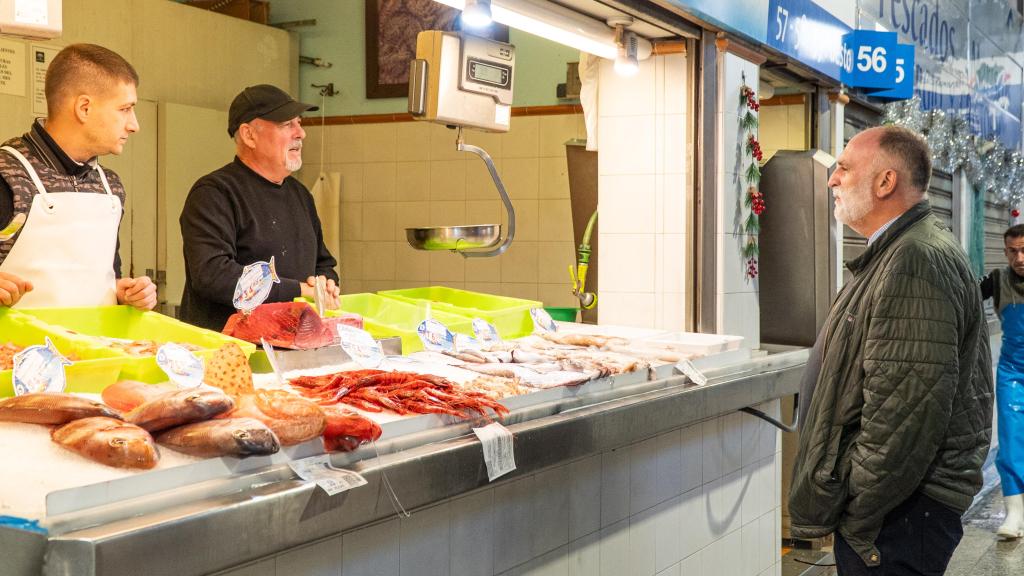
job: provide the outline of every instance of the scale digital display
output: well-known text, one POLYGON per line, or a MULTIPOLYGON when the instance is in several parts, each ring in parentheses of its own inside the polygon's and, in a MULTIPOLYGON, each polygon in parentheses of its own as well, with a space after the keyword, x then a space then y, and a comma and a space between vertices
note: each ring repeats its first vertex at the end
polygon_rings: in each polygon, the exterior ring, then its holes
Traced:
POLYGON ((500 87, 505 87, 509 84, 511 72, 511 67, 469 59, 468 78, 473 81, 492 85, 500 87))

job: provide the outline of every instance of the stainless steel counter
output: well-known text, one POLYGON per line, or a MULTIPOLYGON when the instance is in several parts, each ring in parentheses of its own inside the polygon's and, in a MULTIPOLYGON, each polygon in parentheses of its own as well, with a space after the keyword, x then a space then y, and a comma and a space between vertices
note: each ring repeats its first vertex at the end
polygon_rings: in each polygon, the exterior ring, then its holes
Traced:
MULTIPOLYGON (((49 536, 0 527, 0 574, 95 575, 136 574, 182 576, 208 574, 394 516, 396 512, 381 477, 384 473, 408 511, 449 498, 489 484, 479 443, 465 424, 380 444, 381 455, 346 465, 366 477, 369 484, 331 498, 313 484, 301 481, 284 465, 243 473, 186 489, 154 494, 48 519, 49 536)), ((807 350, 783 352, 707 372, 709 384, 696 388, 677 375, 581 398, 569 397, 514 412, 505 424, 515 435, 516 471, 502 480, 624 445, 674 429, 796 393, 807 357, 807 350)))

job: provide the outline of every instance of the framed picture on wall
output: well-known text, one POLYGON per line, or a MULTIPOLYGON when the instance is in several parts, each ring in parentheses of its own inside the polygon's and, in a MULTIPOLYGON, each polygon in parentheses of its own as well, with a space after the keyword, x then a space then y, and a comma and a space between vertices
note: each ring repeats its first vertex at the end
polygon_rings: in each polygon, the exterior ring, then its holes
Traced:
MULTIPOLYGON (((417 33, 424 30, 460 30, 460 11, 433 0, 365 0, 366 10, 366 95, 367 99, 406 97, 408 93, 409 62, 415 58, 417 33)), ((508 42, 508 27, 493 23, 489 28, 473 34, 508 42)))

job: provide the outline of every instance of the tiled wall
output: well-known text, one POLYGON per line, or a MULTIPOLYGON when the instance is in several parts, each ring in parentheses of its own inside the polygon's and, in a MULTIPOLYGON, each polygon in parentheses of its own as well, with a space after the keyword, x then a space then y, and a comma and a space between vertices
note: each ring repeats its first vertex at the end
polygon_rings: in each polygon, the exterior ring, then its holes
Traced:
POLYGON ((738 104, 740 91, 744 78, 747 86, 758 86, 759 67, 728 52, 720 56, 721 79, 719 98, 718 129, 721 136, 718 140, 719 150, 718 198, 719 230, 717 235, 718 267, 717 297, 719 333, 744 336, 744 347, 758 348, 760 335, 758 281, 746 276, 747 263, 742 250, 747 242, 747 235, 741 232, 747 209, 742 204, 748 187, 743 176, 752 159, 740 146, 744 136, 739 124, 742 110, 738 104))
POLYGON ((617 75, 610 60, 601 63, 598 112, 600 236, 599 267, 600 294, 598 304, 601 323, 640 326, 681 331, 685 326, 685 295, 686 259, 689 231, 685 225, 688 208, 691 147, 686 144, 688 94, 686 57, 683 53, 651 58, 641 63, 639 73, 630 78, 617 75))
MULTIPOLYGON (((780 456, 777 430, 763 421, 745 414, 734 413, 613 450, 511 480, 412 513, 409 518, 388 520, 228 572, 229 576, 471 576, 776 576, 780 574, 780 456)), ((777 400, 758 408, 778 417, 777 400)))
POLYGON ((349 293, 441 284, 447 286, 544 301, 547 305, 573 306, 568 268, 575 261, 570 202, 564 144, 567 140, 586 137, 581 115, 566 115, 514 117, 508 134, 494 134, 466 131, 466 142, 481 146, 493 157, 516 211, 517 227, 514 242, 506 253, 498 257, 466 259, 450 252, 425 252, 412 249, 405 240, 405 227, 494 223, 505 223, 500 200, 483 162, 476 155, 455 151, 455 132, 437 124, 414 122, 327 126, 323 165, 319 161, 323 127, 308 127, 301 180, 311 186, 323 166, 334 189, 340 191, 340 246, 331 248, 339 258, 343 292, 349 293))

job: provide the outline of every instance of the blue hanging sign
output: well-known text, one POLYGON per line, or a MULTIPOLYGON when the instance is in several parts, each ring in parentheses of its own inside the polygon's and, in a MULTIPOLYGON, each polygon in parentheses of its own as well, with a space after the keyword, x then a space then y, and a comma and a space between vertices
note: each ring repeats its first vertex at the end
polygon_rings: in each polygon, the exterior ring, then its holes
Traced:
POLYGON ((852 29, 836 17, 810 0, 769 0, 766 43, 777 50, 836 80, 840 80, 841 72, 845 64, 852 60, 852 56, 844 45, 843 39, 852 29))
POLYGON ((898 44, 891 55, 896 74, 892 88, 870 92, 870 96, 896 100, 909 99, 914 96, 915 45, 911 44, 898 44))
MULTIPOLYGON (((841 75, 842 82, 850 87, 888 89, 893 88, 899 72, 893 54, 898 44, 897 33, 868 30, 856 30, 844 36, 842 40, 854 57, 844 63, 841 75)), ((906 75, 905 68, 902 75, 906 75)))

